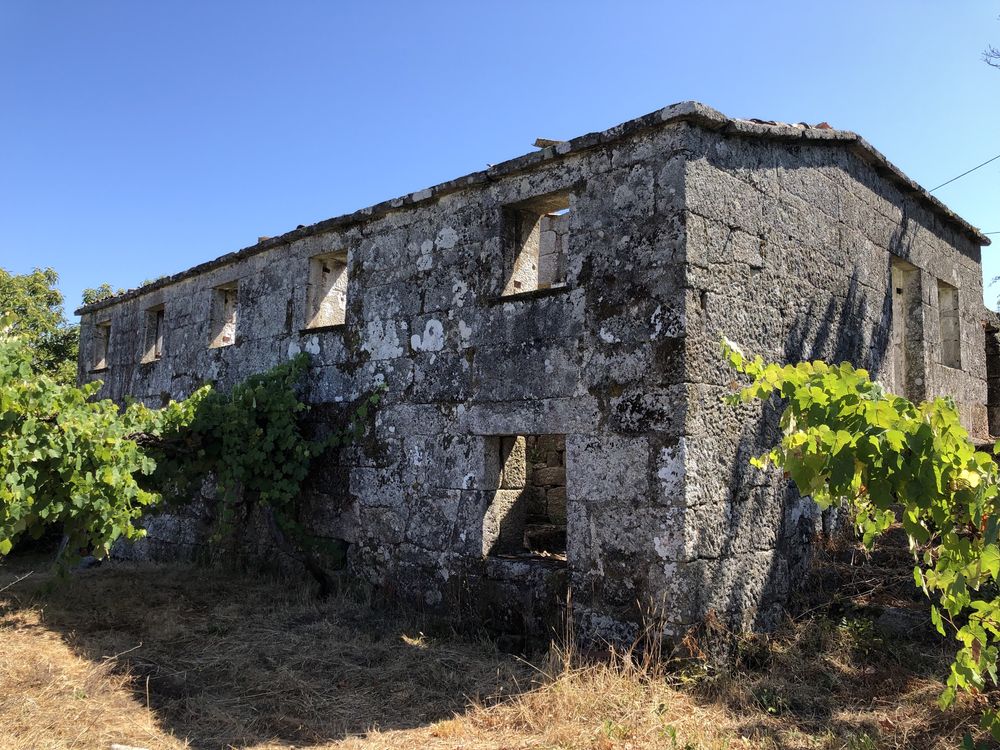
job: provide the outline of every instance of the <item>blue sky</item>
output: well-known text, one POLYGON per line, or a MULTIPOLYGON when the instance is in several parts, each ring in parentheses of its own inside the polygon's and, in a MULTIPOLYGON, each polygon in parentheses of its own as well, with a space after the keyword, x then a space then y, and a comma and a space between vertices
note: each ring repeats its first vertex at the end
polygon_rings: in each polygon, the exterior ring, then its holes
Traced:
MULTIPOLYGON (((815 122, 858 131, 924 187, 932 187, 1000 152, 1000 73, 980 61, 986 43, 1000 44, 1000 2, 901 1, 820 3, 784 2, 461 2, 140 2, 0 0, 0 265, 18 273, 39 265, 56 267, 71 311, 84 288, 106 282, 125 288, 254 243, 258 235, 273 235, 455 177, 530 150, 535 137, 566 138, 598 130, 680 100, 698 99, 733 116, 815 122)), ((1000 231, 1000 160, 935 194, 983 231, 1000 231)), ((984 252, 986 279, 1000 275, 1000 234, 984 252)), ((1000 294, 1000 284, 986 291, 989 304, 1000 294)))

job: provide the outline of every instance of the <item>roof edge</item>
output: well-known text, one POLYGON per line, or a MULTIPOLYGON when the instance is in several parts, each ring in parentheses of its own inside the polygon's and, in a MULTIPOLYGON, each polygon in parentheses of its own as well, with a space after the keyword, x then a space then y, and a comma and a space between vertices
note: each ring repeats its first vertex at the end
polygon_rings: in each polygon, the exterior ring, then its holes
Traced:
POLYGON ((77 315, 91 313, 170 285, 213 269, 234 263, 303 238, 364 222, 398 210, 431 202, 445 195, 531 169, 538 165, 615 142, 643 131, 678 122, 689 122, 707 129, 728 134, 782 141, 801 141, 839 143, 848 147, 859 157, 874 167, 877 173, 900 186, 904 194, 918 199, 981 246, 991 245, 991 240, 909 177, 862 137, 852 131, 765 123, 728 117, 712 107, 692 100, 674 104, 599 132, 593 132, 499 163, 488 168, 346 214, 320 221, 262 241, 114 296, 81 306, 73 312, 77 315))

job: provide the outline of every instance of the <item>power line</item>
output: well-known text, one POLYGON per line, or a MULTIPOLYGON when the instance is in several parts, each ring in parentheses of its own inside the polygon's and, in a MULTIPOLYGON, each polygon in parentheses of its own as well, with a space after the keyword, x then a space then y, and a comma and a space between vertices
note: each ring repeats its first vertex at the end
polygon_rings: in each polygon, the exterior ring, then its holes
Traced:
POLYGON ((963 177, 1000 158, 1000 153, 990 159, 947 181, 928 191, 930 193, 931 193, 963 177))

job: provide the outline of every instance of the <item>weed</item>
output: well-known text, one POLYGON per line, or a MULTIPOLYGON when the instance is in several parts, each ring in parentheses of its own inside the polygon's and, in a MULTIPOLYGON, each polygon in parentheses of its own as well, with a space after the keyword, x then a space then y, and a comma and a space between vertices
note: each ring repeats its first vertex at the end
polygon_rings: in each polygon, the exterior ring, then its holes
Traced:
POLYGON ((866 732, 859 733, 848 736, 844 750, 878 750, 877 742, 866 732))

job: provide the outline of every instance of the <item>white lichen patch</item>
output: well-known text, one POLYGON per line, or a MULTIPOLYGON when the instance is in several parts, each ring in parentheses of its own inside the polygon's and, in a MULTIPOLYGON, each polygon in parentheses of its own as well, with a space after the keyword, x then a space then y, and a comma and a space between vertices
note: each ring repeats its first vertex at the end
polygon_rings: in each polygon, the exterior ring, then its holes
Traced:
POLYGON ((459 308, 463 307, 465 303, 465 299, 469 289, 468 285, 464 280, 458 279, 453 283, 452 289, 453 295, 452 302, 453 306, 459 308))
POLYGON ((430 270, 433 266, 433 258, 434 242, 430 240, 426 240, 421 243, 416 263, 417 270, 422 271, 430 270))
POLYGON ((465 347, 470 344, 473 331, 472 327, 463 320, 458 320, 458 329, 461 346, 465 347))
POLYGON ((451 227, 446 226, 439 231, 435 241, 435 244, 442 249, 450 249, 456 245, 458 238, 457 232, 451 227))
POLYGON ((657 471, 657 477, 660 483, 661 495, 664 499, 676 498, 682 495, 684 487, 684 477, 686 458, 686 442, 682 437, 676 446, 662 447, 659 453, 657 471))
POLYGON ((654 549, 660 558, 667 559, 670 555, 670 546, 667 540, 659 536, 654 536, 652 542, 653 540, 654 549))
POLYGON ((444 346, 444 335, 443 324, 439 320, 431 318, 425 324, 424 329, 422 334, 412 334, 410 340, 411 346, 414 351, 424 351, 433 352, 440 351, 444 346))
POLYGON ((364 332, 362 348, 369 353, 373 360, 393 359, 404 355, 404 350, 401 344, 393 321, 385 321, 375 320, 367 322, 364 332))
POLYGON ((602 327, 599 332, 599 337, 603 342, 611 344, 620 342, 620 339, 611 332, 606 329, 607 328, 602 327))
POLYGON ((662 337, 670 338, 682 335, 684 326, 684 318, 683 313, 679 315, 670 311, 664 311, 662 305, 658 305, 651 316, 650 323, 652 331, 650 336, 654 339, 662 337))

